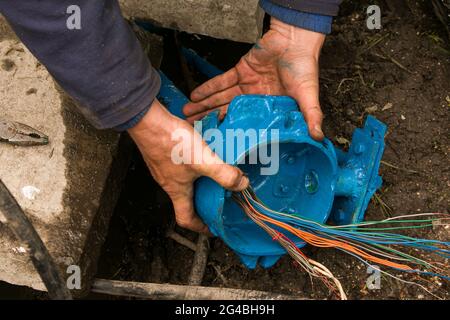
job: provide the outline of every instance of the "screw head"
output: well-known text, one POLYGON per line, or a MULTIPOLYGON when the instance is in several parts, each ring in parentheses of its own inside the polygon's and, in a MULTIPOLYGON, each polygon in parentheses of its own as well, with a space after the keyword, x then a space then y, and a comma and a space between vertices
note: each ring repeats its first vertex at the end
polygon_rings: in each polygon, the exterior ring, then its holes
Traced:
POLYGON ((286 212, 289 214, 295 214, 296 212, 296 210, 290 207, 286 209, 286 212))
POLYGON ((318 191, 319 187, 319 179, 317 174, 315 171, 311 170, 305 176, 305 180, 304 182, 307 193, 312 194, 316 193, 318 191))
POLYGON ((289 186, 288 186, 281 184, 280 186, 280 190, 281 192, 286 194, 287 193, 288 193, 290 189, 289 186))

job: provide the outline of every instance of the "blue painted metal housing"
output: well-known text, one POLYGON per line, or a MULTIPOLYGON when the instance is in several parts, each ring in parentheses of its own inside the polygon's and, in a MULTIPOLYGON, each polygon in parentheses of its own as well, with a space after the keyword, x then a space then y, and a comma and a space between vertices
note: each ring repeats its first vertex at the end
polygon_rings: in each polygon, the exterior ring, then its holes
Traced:
MULTIPOLYGON (((255 192, 269 208, 286 213, 295 213, 314 221, 325 223, 331 219, 336 223, 345 224, 358 222, 362 220, 369 201, 373 194, 381 185, 381 179, 378 175, 378 168, 384 146, 385 126, 373 117, 368 117, 364 128, 355 131, 349 153, 336 149, 328 139, 318 143, 310 137, 305 121, 294 100, 287 97, 263 96, 241 96, 234 99, 223 122, 219 123, 216 114, 211 114, 204 119, 203 131, 216 126, 226 136, 227 131, 240 129, 243 133, 249 129, 258 130, 257 139, 235 139, 234 143, 229 139, 223 139, 223 148, 218 148, 218 154, 228 163, 240 167, 248 176, 255 192), (269 153, 279 149, 279 170, 273 175, 263 175, 261 169, 272 164, 249 164, 249 157, 258 158, 260 147, 269 145, 269 153), (234 157, 229 157, 228 144, 234 144, 234 157), (274 128, 278 133, 276 137, 269 135, 274 128)), ((250 268, 254 268, 258 262, 264 267, 271 267, 286 251, 263 230, 247 217, 231 197, 231 193, 225 190, 211 179, 203 177, 196 182, 195 204, 198 213, 215 235, 220 237, 240 256, 243 263, 250 268)), ((290 238, 300 247, 305 245, 299 238, 290 238)))
MULTIPOLYGON (((366 120, 364 128, 355 130, 349 150, 345 152, 337 148, 327 139, 319 143, 310 137, 305 121, 295 101, 288 97, 248 95, 236 97, 229 106, 227 115, 223 121, 219 122, 215 111, 202 120, 201 132, 205 140, 223 160, 230 164, 240 167, 248 176, 254 190, 267 206, 274 210, 299 214, 306 218, 323 223, 330 222, 341 224, 355 223, 363 220, 366 208, 375 191, 381 186, 382 179, 378 174, 379 166, 384 149, 384 137, 387 126, 370 116, 366 120), (275 164, 266 162, 261 155, 278 152, 278 170, 273 174, 262 174, 264 170, 268 171, 275 164), (209 129, 217 129, 223 138, 220 142, 208 135, 209 129), (253 136, 250 131, 257 133, 253 136), (230 132, 234 134, 227 137, 230 132)), ((248 217, 232 199, 231 193, 206 176, 196 181, 195 192, 195 203, 197 212, 215 235, 219 237, 238 254, 245 265, 253 269, 258 263, 264 267, 270 267, 286 252, 282 247, 248 217)), ((160 97, 174 114, 182 117, 181 108, 187 100, 164 75, 160 97)), ((197 57, 189 57, 194 64, 204 63, 197 57)), ((300 247, 305 245, 299 238, 291 238, 300 247)), ((205 68, 216 73, 218 69, 210 68, 205 68)))

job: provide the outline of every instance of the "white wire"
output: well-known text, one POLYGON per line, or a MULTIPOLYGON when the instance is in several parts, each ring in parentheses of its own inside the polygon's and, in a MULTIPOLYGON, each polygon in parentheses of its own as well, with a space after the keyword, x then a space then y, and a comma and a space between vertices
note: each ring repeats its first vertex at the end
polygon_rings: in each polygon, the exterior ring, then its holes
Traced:
POLYGON ((338 289, 341 300, 347 300, 347 297, 339 280, 332 274, 330 270, 323 265, 316 261, 309 258, 305 258, 297 252, 296 248, 293 248, 291 243, 284 239, 279 237, 275 230, 271 228, 264 222, 257 217, 250 211, 243 209, 251 219, 261 227, 270 235, 275 238, 278 237, 277 241, 285 248, 294 259, 296 261, 307 271, 310 276, 319 277, 318 273, 332 280, 335 285, 338 289))

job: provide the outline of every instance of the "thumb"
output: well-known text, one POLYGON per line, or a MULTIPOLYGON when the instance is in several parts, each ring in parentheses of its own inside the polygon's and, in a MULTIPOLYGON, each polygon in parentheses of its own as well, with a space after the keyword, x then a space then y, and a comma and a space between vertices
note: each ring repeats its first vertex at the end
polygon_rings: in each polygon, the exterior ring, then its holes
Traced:
POLYGON ((205 175, 211 178, 226 189, 234 191, 242 191, 249 187, 249 179, 245 176, 243 172, 236 167, 226 164, 215 164, 213 165, 207 165, 206 171, 205 175))
POLYGON ((321 110, 319 99, 318 86, 311 86, 298 90, 296 97, 296 99, 305 118, 308 128, 310 134, 313 139, 320 141, 324 139, 324 135, 322 129, 323 114, 321 110))
POLYGON ((210 149, 205 144, 203 152, 203 163, 199 166, 197 170, 201 175, 209 177, 226 189, 234 191, 241 191, 246 189, 249 185, 249 180, 247 176, 238 168, 228 164, 224 163, 222 159, 210 149))
POLYGON ((309 132, 312 138, 319 141, 324 139, 324 135, 322 129, 323 114, 321 110, 319 99, 319 86, 318 71, 316 66, 314 72, 308 75, 307 79, 302 79, 301 84, 297 87, 292 96, 294 97, 299 105, 308 126, 309 132))

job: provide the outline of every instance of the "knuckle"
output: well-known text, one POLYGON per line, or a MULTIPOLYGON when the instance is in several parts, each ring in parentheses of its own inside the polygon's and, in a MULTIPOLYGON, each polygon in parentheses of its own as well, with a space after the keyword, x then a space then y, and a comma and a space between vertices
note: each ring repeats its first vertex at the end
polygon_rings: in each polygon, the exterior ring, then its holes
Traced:
POLYGON ((235 170, 231 170, 226 176, 224 183, 226 188, 231 188, 236 187, 239 183, 241 177, 241 173, 239 171, 235 170))
POLYGON ((176 217, 176 222, 179 226, 183 228, 188 229, 191 227, 191 223, 190 219, 180 218, 181 217, 176 217))
POLYGON ((324 116, 322 111, 319 107, 319 121, 322 122, 324 118, 324 116))
POLYGON ((309 118, 313 119, 312 118, 320 120, 324 119, 323 118, 323 113, 320 106, 318 105, 315 105, 311 106, 302 108, 302 110, 304 113, 305 117, 309 119, 309 118))

